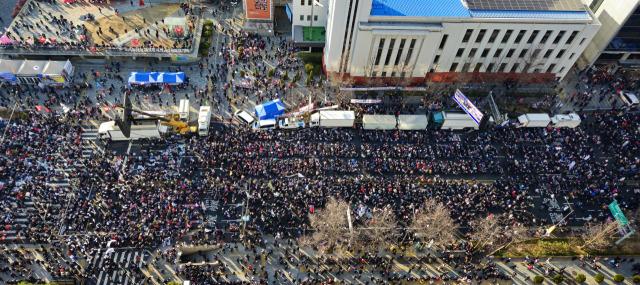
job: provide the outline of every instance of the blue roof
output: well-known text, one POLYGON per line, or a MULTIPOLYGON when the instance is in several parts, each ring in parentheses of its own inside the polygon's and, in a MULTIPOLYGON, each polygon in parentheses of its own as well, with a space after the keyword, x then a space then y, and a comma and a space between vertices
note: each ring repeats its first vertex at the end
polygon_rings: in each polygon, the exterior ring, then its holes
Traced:
POLYGON ((370 16, 398 16, 421 17, 452 17, 465 18, 472 17, 468 9, 463 5, 462 0, 373 0, 370 16))
POLYGON ((591 19, 588 13, 584 11, 533 11, 489 10, 470 10, 471 16, 475 18, 536 18, 559 19, 591 19))

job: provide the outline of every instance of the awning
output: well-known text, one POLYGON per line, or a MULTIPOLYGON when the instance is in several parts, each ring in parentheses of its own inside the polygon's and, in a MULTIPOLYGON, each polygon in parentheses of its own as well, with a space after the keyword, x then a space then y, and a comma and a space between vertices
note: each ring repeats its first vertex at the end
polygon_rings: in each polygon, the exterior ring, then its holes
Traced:
POLYGON ((272 101, 259 105, 255 106, 255 111, 256 115, 260 120, 271 119, 279 117, 283 114, 285 109, 280 99, 275 99, 277 100, 272 101))

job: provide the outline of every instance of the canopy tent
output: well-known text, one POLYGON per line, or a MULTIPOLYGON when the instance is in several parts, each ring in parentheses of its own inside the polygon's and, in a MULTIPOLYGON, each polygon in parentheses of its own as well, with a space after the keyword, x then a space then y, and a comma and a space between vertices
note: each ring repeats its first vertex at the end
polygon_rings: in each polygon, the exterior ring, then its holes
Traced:
POLYGON ((280 99, 275 99, 277 100, 272 101, 259 105, 255 106, 255 112, 260 120, 271 119, 279 117, 283 114, 285 109, 280 99))
POLYGON ((166 83, 172 85, 183 83, 185 81, 185 77, 184 72, 131 72, 129 78, 128 82, 133 84, 156 83, 166 83))
POLYGON ((8 81, 17 81, 17 79, 15 75, 20 68, 22 64, 25 61, 21 60, 8 60, 2 59, 4 60, 0 60, 0 78, 1 78, 8 81))
POLYGON ((53 74, 57 75, 61 74, 64 69, 66 62, 64 61, 51 61, 41 70, 40 74, 53 74))
POLYGON ((157 80, 158 82, 167 83, 173 83, 177 84, 182 83, 184 82, 185 78, 184 72, 163 72, 158 75, 157 80))
POLYGON ((16 73, 20 76, 37 76, 38 74, 42 74, 42 70, 47 67, 46 66, 49 62, 50 61, 40 60, 25 60, 21 67, 20 68, 16 73))

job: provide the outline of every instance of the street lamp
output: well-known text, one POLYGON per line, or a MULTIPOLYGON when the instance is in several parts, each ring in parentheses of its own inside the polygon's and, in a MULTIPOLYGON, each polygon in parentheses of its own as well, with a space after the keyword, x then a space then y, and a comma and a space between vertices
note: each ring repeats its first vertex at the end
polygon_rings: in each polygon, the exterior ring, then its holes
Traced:
POLYGON ((324 6, 317 1, 319 0, 313 0, 313 3, 311 11, 311 17, 310 31, 310 36, 309 40, 312 40, 313 38, 313 31, 314 13, 314 6, 318 6, 322 7, 324 6))

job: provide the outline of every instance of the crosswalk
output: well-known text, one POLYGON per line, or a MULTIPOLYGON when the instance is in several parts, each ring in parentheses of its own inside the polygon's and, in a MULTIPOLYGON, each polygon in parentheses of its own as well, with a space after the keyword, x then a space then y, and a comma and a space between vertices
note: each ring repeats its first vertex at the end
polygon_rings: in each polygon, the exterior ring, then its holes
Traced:
POLYGON ((128 285, 133 284, 138 284, 145 279, 143 276, 137 277, 129 271, 128 274, 124 274, 125 271, 119 268, 110 272, 106 270, 102 270, 109 264, 120 264, 124 268, 143 267, 147 258, 151 258, 149 253, 143 253, 142 250, 135 250, 127 252, 124 250, 117 250, 119 251, 108 253, 101 251, 97 252, 94 256, 87 259, 86 264, 86 271, 90 273, 92 283, 97 285, 120 284, 128 285))

